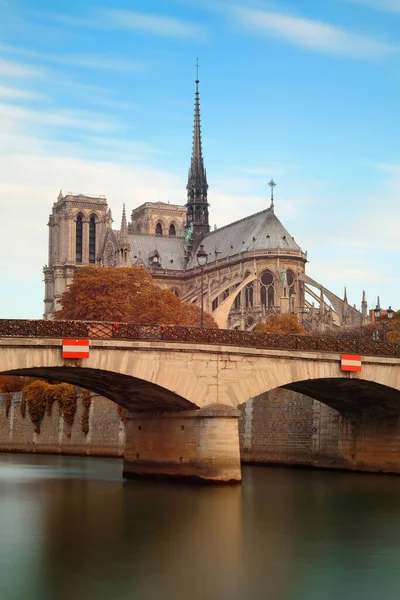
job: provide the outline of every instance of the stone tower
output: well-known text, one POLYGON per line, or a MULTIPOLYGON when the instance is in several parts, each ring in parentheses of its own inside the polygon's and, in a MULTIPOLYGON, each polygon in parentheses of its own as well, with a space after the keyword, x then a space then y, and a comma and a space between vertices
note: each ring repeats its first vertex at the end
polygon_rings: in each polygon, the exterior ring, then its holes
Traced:
POLYGON ((98 256, 102 239, 108 227, 112 226, 111 212, 108 208, 107 201, 104 197, 93 197, 68 194, 63 196, 61 190, 57 200, 53 206, 52 212, 49 218, 49 246, 48 265, 44 267, 45 293, 44 319, 52 318, 52 313, 59 308, 59 300, 71 282, 77 269, 81 266, 98 263, 98 256))
POLYGON ((196 85, 193 136, 191 163, 189 170, 187 188, 187 217, 186 228, 193 228, 191 236, 191 243, 195 249, 203 237, 208 233, 210 229, 209 225, 208 202, 207 198, 208 190, 208 186, 202 153, 201 128, 199 93, 199 79, 197 72, 196 85))

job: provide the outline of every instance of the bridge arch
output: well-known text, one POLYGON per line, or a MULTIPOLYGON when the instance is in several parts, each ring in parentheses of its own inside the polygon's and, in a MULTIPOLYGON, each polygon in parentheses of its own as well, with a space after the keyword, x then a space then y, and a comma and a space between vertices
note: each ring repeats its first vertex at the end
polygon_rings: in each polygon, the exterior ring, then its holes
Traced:
POLYGON ((11 340, 1 339, 0 344, 0 375, 16 375, 50 379, 73 384, 88 389, 113 401, 131 411, 176 411, 199 408, 196 403, 188 399, 189 387, 187 380, 187 365, 172 365, 165 360, 165 353, 159 354, 151 351, 147 342, 145 351, 134 343, 110 343, 98 341, 91 349, 89 359, 62 359, 61 340, 45 339, 15 339, 11 340))
POLYGON ((394 416, 400 414, 400 390, 372 381, 339 376, 334 378, 308 379, 291 383, 263 391, 260 395, 277 389, 290 390, 302 395, 316 400, 342 413, 356 412, 360 413, 371 410, 394 416))
MULTIPOLYGON (((262 346, 241 346, 225 345, 223 340, 234 340, 236 332, 188 330, 193 341, 173 341, 173 335, 184 335, 180 328, 166 328, 171 340, 154 337, 134 339, 91 339, 89 359, 62 359, 62 339, 0 337, 0 372, 49 378, 76 384, 103 395, 133 411, 180 410, 201 408, 210 404, 219 403, 234 407, 275 388, 286 387, 323 401, 345 394, 354 398, 353 405, 367 403, 370 395, 379 403, 389 396, 396 405, 400 400, 400 356, 363 356, 361 373, 342 372, 340 366, 340 353, 331 351, 276 349, 261 347, 266 343, 275 343, 275 337, 243 333, 239 338, 262 346), (211 336, 222 340, 217 344, 204 341, 211 336)), ((312 338, 301 336, 284 337, 286 345, 297 348, 301 345, 315 344, 312 338)), ((321 345, 326 346, 328 342, 321 339, 321 345)), ((152 336, 158 335, 154 329, 152 336)))
POLYGON ((290 389, 316 399, 341 411, 350 410, 362 410, 369 407, 384 407, 388 410, 400 412, 400 359, 396 358, 389 359, 375 356, 363 357, 362 373, 342 372, 340 366, 340 353, 318 353, 262 350, 255 349, 242 349, 242 359, 233 355, 226 359, 221 355, 221 369, 225 376, 218 379, 227 381, 225 400, 220 398, 221 402, 231 403, 236 407, 250 399, 277 388, 290 389), (233 371, 237 372, 234 380, 233 371))
POLYGON ((283 386, 284 389, 288 389, 313 398, 343 413, 350 412, 357 412, 359 413, 372 410, 392 415, 400 415, 400 390, 391 387, 377 382, 364 379, 341 377, 333 378, 308 380, 297 382, 283 386))
POLYGON ((89 368, 77 368, 69 365, 60 367, 53 366, 33 367, 0 372, 0 375, 10 375, 49 379, 72 384, 92 391, 113 401, 131 412, 152 411, 174 411, 195 409, 197 406, 173 392, 158 385, 139 378, 106 370, 89 368))

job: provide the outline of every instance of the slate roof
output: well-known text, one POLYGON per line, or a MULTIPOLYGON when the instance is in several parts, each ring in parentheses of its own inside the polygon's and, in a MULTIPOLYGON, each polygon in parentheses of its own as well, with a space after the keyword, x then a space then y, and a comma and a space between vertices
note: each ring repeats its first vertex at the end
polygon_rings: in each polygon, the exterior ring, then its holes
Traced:
MULTIPOLYGON (((295 250, 301 253, 301 249, 270 208, 252 215, 209 233, 203 239, 201 243, 204 245, 204 250, 209 254, 208 264, 246 251, 273 249, 284 249, 295 250)), ((187 268, 191 268, 197 265, 197 260, 195 254, 191 259, 187 268)))
MULTIPOLYGON (((207 264, 236 255, 242 252, 257 250, 267 250, 286 249, 301 252, 301 249, 270 208, 223 227, 206 235, 201 242, 209 256, 207 264)), ((132 263, 136 264, 138 258, 146 268, 151 266, 149 259, 157 249, 159 254, 162 268, 181 271, 185 269, 184 250, 184 241, 182 237, 173 237, 135 234, 128 234, 131 251, 132 263)), ((197 259, 194 253, 186 269, 197 267, 197 259)), ((114 234, 119 238, 120 232, 114 230, 114 234)))
POLYGON ((182 237, 172 237, 148 235, 128 234, 131 251, 132 263, 135 264, 139 256, 146 267, 149 267, 149 257, 156 249, 159 254, 162 268, 167 268, 170 270, 184 270, 185 265, 184 258, 184 246, 182 237))

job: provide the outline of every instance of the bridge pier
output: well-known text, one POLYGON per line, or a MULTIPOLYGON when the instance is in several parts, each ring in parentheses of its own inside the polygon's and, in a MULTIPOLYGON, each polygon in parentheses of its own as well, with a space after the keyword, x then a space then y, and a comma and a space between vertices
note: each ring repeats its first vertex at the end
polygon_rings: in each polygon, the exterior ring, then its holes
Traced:
POLYGON ((198 410, 150 413, 144 412, 128 413, 126 427, 126 440, 123 475, 128 478, 170 479, 204 483, 241 483, 241 474, 238 423, 239 411, 229 406, 221 404, 211 404, 198 410))

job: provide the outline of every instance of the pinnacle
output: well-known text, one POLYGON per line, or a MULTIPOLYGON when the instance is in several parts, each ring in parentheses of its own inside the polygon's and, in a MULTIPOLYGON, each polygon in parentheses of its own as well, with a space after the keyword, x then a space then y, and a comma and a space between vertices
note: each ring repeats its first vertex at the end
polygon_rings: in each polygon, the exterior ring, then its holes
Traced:
POLYGON ((124 202, 123 207, 121 225, 121 244, 126 245, 128 242, 128 237, 127 224, 126 215, 125 204, 124 202))

